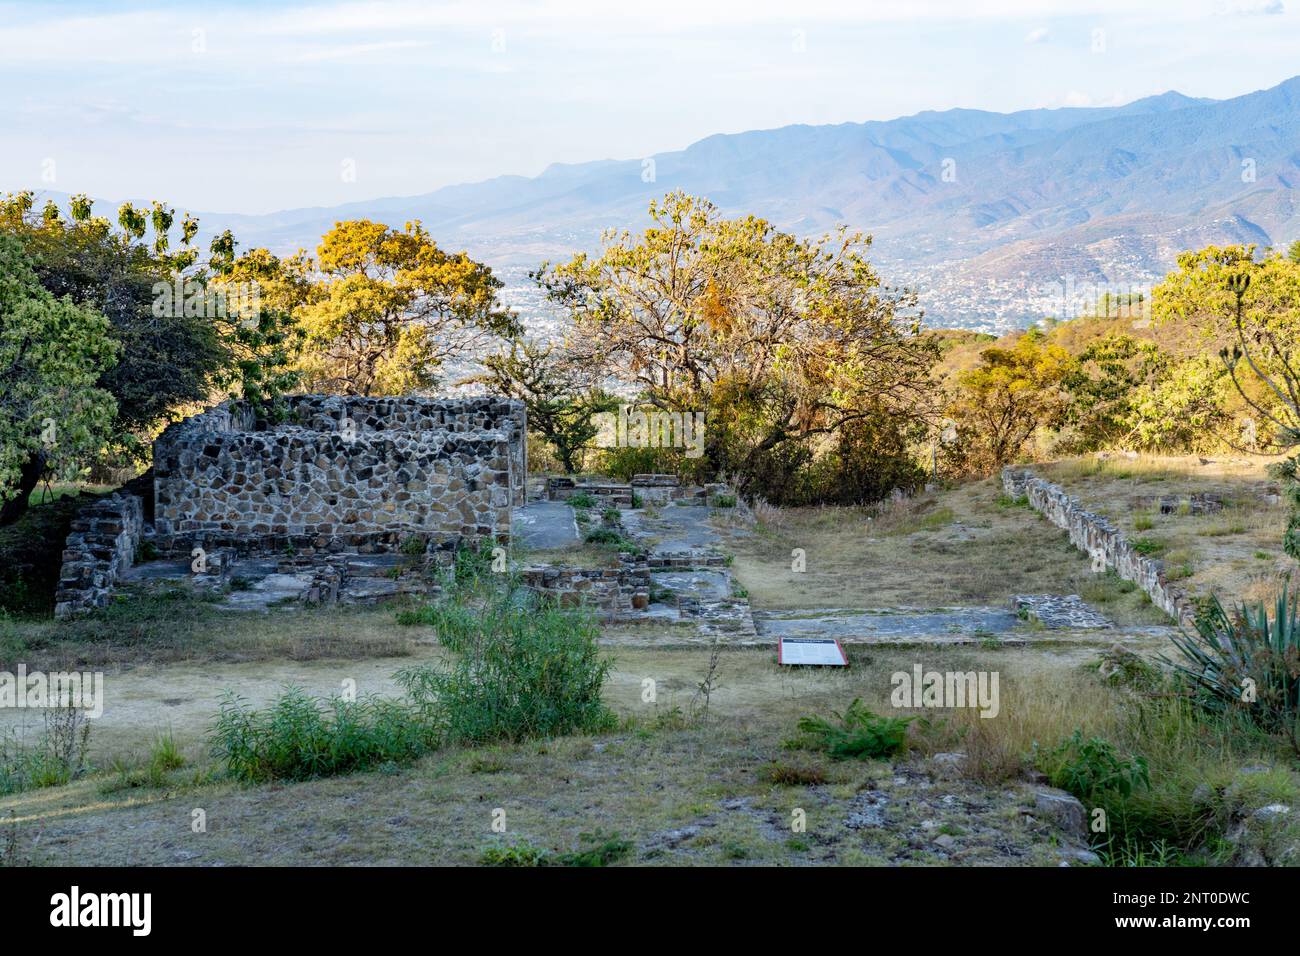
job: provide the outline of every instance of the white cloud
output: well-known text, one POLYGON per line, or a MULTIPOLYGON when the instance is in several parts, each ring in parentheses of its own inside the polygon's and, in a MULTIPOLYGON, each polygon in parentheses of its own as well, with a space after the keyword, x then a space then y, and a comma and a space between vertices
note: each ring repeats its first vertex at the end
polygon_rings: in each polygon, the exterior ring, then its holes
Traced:
POLYGON ((1046 41, 1049 35, 1049 31, 1047 27, 1040 27, 1033 30, 1025 36, 1024 41, 1027 44, 1038 44, 1046 41))

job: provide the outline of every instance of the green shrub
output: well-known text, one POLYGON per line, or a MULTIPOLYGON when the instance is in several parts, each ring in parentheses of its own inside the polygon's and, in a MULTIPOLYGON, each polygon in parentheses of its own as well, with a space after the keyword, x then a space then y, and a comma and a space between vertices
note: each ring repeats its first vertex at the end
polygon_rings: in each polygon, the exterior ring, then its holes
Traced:
POLYGON ((546 865, 547 851, 523 842, 505 847, 494 847, 486 849, 480 854, 479 864, 484 866, 505 867, 538 867, 546 865))
POLYGON ((327 701, 308 696, 302 689, 290 686, 267 711, 250 710, 243 700, 229 693, 224 699, 212 734, 214 752, 231 776, 240 781, 301 780, 371 769, 382 764, 408 762, 435 746, 438 738, 419 711, 405 702, 369 697, 350 702, 337 697, 327 701))
POLYGON ((1143 757, 1134 755, 1122 756, 1115 745, 1101 738, 1092 737, 1085 740, 1081 730, 1076 729, 1072 736, 1063 741, 1038 762, 1053 784, 1068 791, 1083 800, 1092 800, 1102 793, 1111 791, 1128 798, 1138 787, 1151 788, 1147 761, 1143 757))
POLYGON ((573 508, 578 510, 594 508, 597 503, 595 496, 588 492, 582 491, 571 496, 567 499, 567 503, 573 508))
POLYGON ((505 589, 477 614, 452 618, 456 659, 408 667, 396 676, 426 721, 450 741, 472 743, 501 739, 510 740, 609 729, 615 718, 602 702, 601 691, 611 664, 600 659, 596 641, 600 630, 587 608, 563 609, 547 604, 536 606, 520 600, 521 590, 505 589))
POLYGON ((804 716, 798 720, 799 736, 792 742, 795 747, 826 752, 832 759, 840 760, 850 758, 860 759, 888 757, 905 749, 907 726, 915 717, 881 717, 868 710, 859 699, 854 699, 843 713, 833 712, 833 720, 813 715, 804 716))

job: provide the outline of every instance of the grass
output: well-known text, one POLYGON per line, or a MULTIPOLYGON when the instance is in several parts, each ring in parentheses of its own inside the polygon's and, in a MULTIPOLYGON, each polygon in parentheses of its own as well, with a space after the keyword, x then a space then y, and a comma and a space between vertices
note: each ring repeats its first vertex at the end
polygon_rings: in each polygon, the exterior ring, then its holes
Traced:
POLYGON ((402 656, 410 653, 410 636, 395 623, 391 608, 365 607, 338 607, 325 614, 302 614, 296 608, 275 610, 265 614, 234 613, 213 607, 216 598, 178 585, 155 592, 124 590, 106 609, 62 623, 46 617, 0 615, 0 669, 12 671, 20 661, 32 669, 98 669, 197 661, 356 659, 402 656))
POLYGON ((1016 593, 1082 594, 1088 601, 1104 603, 1103 612, 1119 624, 1161 624, 1169 620, 1144 594, 1112 577, 1094 575, 1088 558, 1069 543, 1067 536, 1027 508, 1006 506, 1000 482, 990 479, 876 508, 839 507, 780 509, 776 521, 760 521, 755 533, 728 535, 725 543, 735 555, 734 576, 756 609, 927 607, 946 605, 1005 606, 1016 593), (791 551, 800 547, 806 552, 806 572, 792 571, 791 551))

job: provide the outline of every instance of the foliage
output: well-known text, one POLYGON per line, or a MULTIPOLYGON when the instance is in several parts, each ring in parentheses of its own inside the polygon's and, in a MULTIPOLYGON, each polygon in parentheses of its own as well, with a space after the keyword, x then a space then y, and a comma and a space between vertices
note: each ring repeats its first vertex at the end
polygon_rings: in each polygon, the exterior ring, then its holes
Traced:
POLYGON ((224 698, 212 733, 214 753, 234 779, 252 783, 273 780, 303 780, 375 768, 382 764, 414 760, 437 743, 437 733, 421 719, 422 715, 407 703, 367 696, 351 702, 338 697, 322 701, 293 686, 287 687, 267 711, 251 710, 243 699, 231 693, 224 698))
POLYGON ((443 608, 440 624, 451 624, 444 639, 456 652, 455 659, 410 667, 398 673, 398 680, 426 720, 451 742, 475 743, 604 730, 612 725, 613 716, 601 700, 601 689, 610 671, 610 662, 601 660, 596 642, 600 630, 586 608, 562 609, 549 604, 530 606, 526 591, 506 585, 482 607, 468 613, 443 608))
POLYGON ((96 385, 103 371, 115 362, 120 350, 110 337, 108 320, 90 307, 75 304, 71 298, 56 299, 40 285, 29 258, 14 238, 0 234, 0 413, 0 504, 7 505, 0 513, 0 521, 10 523, 25 511, 28 496, 47 469, 64 470, 95 453, 107 439, 117 406, 111 394, 96 385))
POLYGON ((599 413, 613 411, 617 402, 598 388, 593 368, 553 345, 522 339, 511 339, 508 349, 483 359, 484 373, 469 380, 486 385, 493 393, 520 399, 525 403, 529 429, 540 435, 553 449, 564 471, 570 474, 578 470, 579 455, 600 432, 595 417, 599 413))
POLYGON ((81 775, 85 769, 91 726, 85 714, 75 707, 65 706, 46 711, 43 737, 38 745, 29 747, 14 736, 0 740, 0 795, 63 785, 81 775))
POLYGON ((1099 737, 1084 739, 1082 730, 1077 730, 1050 752, 1045 762, 1050 767, 1049 776, 1053 783, 1083 799, 1090 800, 1107 791, 1113 791, 1123 797, 1128 797, 1139 787, 1150 788, 1149 768, 1146 759, 1137 755, 1122 756, 1114 744, 1099 737))
POLYGON ((792 743, 800 748, 825 752, 834 760, 878 758, 891 756, 905 749, 907 727, 915 717, 881 717, 868 710, 859 699, 854 699, 843 713, 833 711, 831 719, 811 714, 800 718, 797 725, 801 735, 792 743))
POLYGON ((920 332, 914 293, 886 288, 864 256, 869 238, 843 230, 818 240, 801 240, 754 216, 725 221, 710 202, 678 192, 650 204, 651 227, 640 236, 609 234, 600 256, 578 255, 564 265, 543 267, 535 276, 551 300, 568 311, 576 327, 575 347, 585 360, 639 388, 651 404, 666 411, 707 413, 704 455, 714 474, 734 475, 743 493, 767 493, 759 484, 763 458, 802 447, 806 464, 825 450, 820 443, 856 421, 879 415, 883 408, 900 423, 922 419, 930 393, 928 374, 939 353, 936 341, 920 332))
POLYGON ((1230 613, 1215 596, 1207 600, 1197 615, 1193 633, 1181 632, 1172 639, 1181 656, 1177 663, 1166 658, 1166 662, 1189 683, 1197 703, 1214 712, 1242 711, 1267 732, 1284 732, 1300 750, 1300 592, 1283 585, 1271 605, 1267 602, 1243 603, 1230 613))
POLYGON ((1070 402, 1064 387, 1074 371, 1075 362, 1063 347, 1050 343, 1039 330, 1031 330, 1018 337, 1009 348, 993 347, 981 351, 979 365, 957 376, 957 391, 947 411, 957 425, 957 439, 946 452, 964 465, 964 470, 985 473, 995 471, 1022 454, 1028 441, 1042 428, 1054 428, 1063 422, 1070 402))
POLYGON ((402 394, 436 386, 445 363, 471 355, 498 336, 520 335, 518 321, 498 303, 499 282, 487 267, 460 253, 449 253, 439 248, 417 220, 397 229, 366 220, 340 222, 322 238, 315 262, 303 264, 321 277, 304 289, 305 299, 294 312, 305 336, 299 366, 306 388, 340 394, 402 394))

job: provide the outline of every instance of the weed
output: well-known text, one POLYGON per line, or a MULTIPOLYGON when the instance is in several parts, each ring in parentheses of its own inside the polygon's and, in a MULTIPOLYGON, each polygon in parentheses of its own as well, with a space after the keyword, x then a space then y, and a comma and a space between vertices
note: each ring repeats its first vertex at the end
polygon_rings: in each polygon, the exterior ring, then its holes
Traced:
POLYGON ((854 699, 843 713, 833 711, 832 720, 813 715, 804 716, 798 720, 799 736, 791 743, 799 748, 826 752, 833 759, 839 760, 851 758, 860 759, 888 757, 905 749, 907 725, 913 721, 914 717, 881 717, 868 710, 859 699, 854 699))

